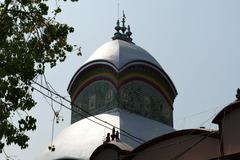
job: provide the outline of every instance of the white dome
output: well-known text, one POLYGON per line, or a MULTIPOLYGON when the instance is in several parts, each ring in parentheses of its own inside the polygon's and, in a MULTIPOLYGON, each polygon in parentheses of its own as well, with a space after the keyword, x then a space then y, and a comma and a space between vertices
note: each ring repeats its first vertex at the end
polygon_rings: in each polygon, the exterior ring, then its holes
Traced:
MULTIPOLYGON (((75 81, 81 72, 90 66, 96 64, 105 64, 113 66, 114 69, 118 72, 125 69, 125 67, 126 67, 130 66, 127 64, 133 65, 138 64, 142 64, 147 65, 161 72, 164 72, 163 68, 161 66, 153 56, 148 52, 142 48, 132 43, 117 39, 108 42, 104 44, 97 49, 95 51, 85 62, 78 70, 74 75, 71 80, 68 87, 68 92, 70 92, 72 86, 75 81)), ((168 79, 167 75, 163 73, 163 77, 164 76, 168 79)))
MULTIPOLYGON (((56 149, 54 152, 50 152, 47 148, 44 152, 39 158, 39 160, 50 160, 62 158, 74 158, 82 160, 87 160, 91 155, 96 148, 103 144, 103 141, 108 133, 111 133, 112 131, 85 118, 77 122, 66 128, 54 139, 53 144, 56 149)), ((158 136, 174 131, 174 129, 162 123, 152 120, 143 117, 135 114, 130 113, 124 110, 114 109, 114 110, 95 116, 101 119, 136 136, 147 141, 158 136)), ((120 140, 134 148, 140 145, 140 144, 122 135, 120 130, 120 140)), ((98 123, 106 125, 102 122, 100 122, 93 117, 88 117, 91 119, 98 122, 98 123)), ((109 128, 113 128, 111 126, 107 125, 109 128)))
POLYGON ((96 61, 105 61, 109 62, 119 69, 131 62, 138 61, 142 61, 150 63, 155 65, 160 68, 162 68, 158 62, 156 61, 154 57, 145 50, 142 48, 132 43, 127 42, 122 40, 113 40, 111 41, 106 43, 99 47, 89 58, 85 63, 85 64, 96 61))

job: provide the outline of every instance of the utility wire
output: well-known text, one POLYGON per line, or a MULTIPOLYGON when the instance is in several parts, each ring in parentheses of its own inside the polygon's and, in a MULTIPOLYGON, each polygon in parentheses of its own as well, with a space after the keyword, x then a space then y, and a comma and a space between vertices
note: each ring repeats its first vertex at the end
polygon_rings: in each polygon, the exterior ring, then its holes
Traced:
POLYGON ((177 160, 178 159, 188 152, 193 148, 204 140, 208 137, 214 133, 215 132, 212 132, 208 134, 200 139, 200 140, 193 144, 188 148, 170 160, 177 160))
MULTIPOLYGON (((163 149, 171 147, 177 145, 187 142, 188 142, 197 138, 200 138, 198 137, 188 137, 182 140, 179 140, 169 144, 164 144, 159 146, 155 148, 149 149, 145 151, 144 152, 144 153, 148 153, 161 149, 163 149)), ((213 132, 207 133, 205 132, 198 135, 199 136, 204 136, 203 138, 205 139, 206 138, 213 134, 215 134, 215 132, 213 132)), ((124 160, 124 158, 138 155, 138 154, 142 152, 141 151, 139 152, 131 153, 125 156, 121 156, 123 157, 124 160)), ((195 132, 193 131, 192 131, 188 134, 183 136, 187 136, 192 134, 193 133, 195 132)))
MULTIPOLYGON (((77 107, 78 108, 83 112, 88 115, 93 117, 98 120, 106 124, 112 126, 110 127, 114 127, 119 130, 134 138, 143 143, 146 142, 146 141, 133 135, 122 129, 113 125, 110 123, 99 118, 85 110, 72 102, 59 94, 55 91, 55 92, 46 87, 42 86, 42 85, 35 81, 31 81, 36 84, 40 87, 41 87, 46 90, 54 94, 64 100, 69 103, 73 106, 77 107)), ((71 108, 69 109, 73 111, 75 111, 71 109, 71 108)), ((86 117, 85 115, 84 117, 86 117)))
MULTIPOLYGON (((210 111, 214 110, 214 112, 213 116, 217 115, 216 114, 216 110, 221 107, 218 107, 220 106, 212 108, 211 108, 207 110, 195 113, 192 114, 181 118, 177 118, 181 123, 185 123, 186 120, 192 117, 195 117, 205 113, 209 113, 210 111)), ((212 115, 211 117, 202 123, 199 127, 200 127, 204 126, 202 125, 208 122, 212 117, 213 119, 212 115)), ((179 122, 179 127, 181 125, 179 122)), ((183 128, 185 127, 180 127, 183 128)))
MULTIPOLYGON (((131 137, 135 138, 139 142, 141 141, 140 145, 142 142, 146 142, 146 141, 139 138, 135 136, 134 136, 126 131, 120 128, 115 126, 110 123, 103 120, 99 118, 85 110, 81 108, 77 105, 73 103, 67 99, 56 92, 55 90, 53 91, 46 87, 45 87, 37 82, 35 81, 31 81, 40 87, 52 93, 69 103, 73 106, 77 107, 78 108, 86 114, 91 116, 100 121, 111 126, 112 127, 114 127, 125 133, 131 137)), ((86 116, 81 113, 77 112, 74 110, 68 107, 66 108, 68 109, 79 114, 84 117, 87 118, 87 116, 86 116)), ((201 124, 200 126, 203 125, 213 117, 214 115, 212 116, 201 124)), ((53 98, 48 96, 48 98, 52 99, 53 98)), ((62 103, 62 102, 60 103, 61 105, 62 103)), ((67 107, 65 106, 64 106, 65 108, 67 107)), ((55 99, 54 101, 56 101, 55 99)), ((59 102, 57 103, 59 104, 59 102)))
MULTIPOLYGON (((60 104, 61 105, 67 109, 72 111, 84 117, 90 121, 94 123, 104 127, 110 130, 111 130, 113 129, 109 127, 93 120, 86 116, 81 113, 71 109, 71 108, 52 98, 52 97, 44 93, 35 87, 31 86, 29 87, 31 87, 38 92, 43 95, 50 99, 56 103, 60 104)), ((140 144, 142 144, 142 142, 138 140, 136 139, 138 138, 134 138, 136 137, 132 135, 128 133, 128 134, 119 133, 122 135, 140 144), (132 136, 129 136, 130 135, 132 136)), ((111 126, 117 128, 118 130, 118 127, 115 127, 115 126, 111 124, 111 126)), ((102 122, 104 122, 103 119, 102 122)), ((93 117, 96 118, 98 117, 93 117)))
MULTIPOLYGON (((144 152, 151 152, 157 150, 166 148, 176 145, 187 142, 188 141, 190 141, 196 138, 197 137, 189 137, 191 138, 186 138, 180 141, 179 141, 172 143, 164 145, 161 145, 155 148, 151 149, 147 151, 144 152)), ((204 136, 203 138, 205 139, 206 136, 206 138, 213 134, 215 134, 214 130, 213 132, 207 133, 203 133, 198 135, 200 136, 204 136)), ((125 157, 137 156, 136 155, 140 153, 141 152, 135 152, 137 153, 133 153, 126 155, 128 156, 122 156, 124 160, 125 157)), ((212 116, 199 125, 199 127, 205 124, 206 123, 216 115, 214 113, 212 116)), ((194 134, 194 130, 192 131, 186 135, 184 136, 192 135, 193 132, 194 134)))
MULTIPOLYGON (((126 134, 121 133, 121 135, 122 135, 140 144, 142 144, 143 143, 138 140, 144 141, 143 140, 138 138, 123 130, 101 119, 84 110, 65 98, 57 93, 56 91, 54 92, 38 83, 34 81, 33 81, 34 83, 48 91, 56 95, 66 101, 72 105, 77 107, 84 112, 98 120, 115 128, 120 130, 126 134)), ((74 112, 79 114, 89 120, 110 130, 111 130, 111 128, 93 120, 89 118, 81 113, 71 109, 71 108, 59 102, 41 91, 36 88, 32 86, 31 87, 43 95, 66 108, 74 112)), ((209 133, 205 136, 204 135, 207 133, 202 134, 204 137, 202 138, 191 146, 178 155, 172 160, 176 160, 186 153, 201 142, 202 141, 211 135, 215 133, 214 132, 210 132, 212 133, 209 133)), ((179 142, 164 146, 161 146, 161 148, 170 147, 170 146, 179 144, 179 142)), ((186 141, 194 139, 192 138, 194 137, 187 139, 181 142, 181 143, 186 141)), ((206 123, 211 117, 210 118, 203 122, 202 124, 206 123)), ((133 154, 136 155, 137 153, 133 154)), ((159 149, 158 147, 157 149, 159 149)))
MULTIPOLYGON (((157 150, 162 149, 168 148, 173 146, 182 144, 183 143, 188 142, 195 139, 197 137, 189 137, 182 140, 176 141, 174 143, 166 144, 161 145, 155 148, 150 149, 150 148, 144 151, 144 153, 149 153, 157 150)), ((204 140, 208 137, 213 134, 215 134, 215 132, 212 132, 208 133, 202 133, 197 136, 205 136, 203 137, 198 141, 182 152, 170 160, 176 160, 181 157, 181 156, 189 151, 194 147, 204 140)), ((127 155, 123 155, 122 154, 121 159, 127 159, 129 157, 137 156, 137 155, 142 153, 142 151, 138 151, 140 152, 131 153, 127 155)), ((193 133, 192 131, 191 133, 193 133)))
MULTIPOLYGON (((46 85, 46 89, 47 87, 50 91, 52 89, 56 94, 57 92, 56 91, 52 86, 47 80, 45 75, 41 76, 43 77, 46 85)), ((59 113, 61 111, 62 107, 62 105, 60 105, 60 107, 58 111, 59 113)), ((52 110, 53 108, 54 114, 56 112, 53 106, 51 104, 52 110)), ((62 104, 62 100, 60 97, 60 101, 62 104)), ((41 84, 42 86, 42 83, 41 84)), ((52 96, 52 95, 51 94, 51 96, 52 96)))

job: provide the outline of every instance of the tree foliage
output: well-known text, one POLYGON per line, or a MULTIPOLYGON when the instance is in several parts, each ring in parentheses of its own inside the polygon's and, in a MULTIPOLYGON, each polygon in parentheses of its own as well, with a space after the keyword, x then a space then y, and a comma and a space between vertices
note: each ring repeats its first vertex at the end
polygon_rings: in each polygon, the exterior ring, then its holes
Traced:
MULTIPOLYGON (((46 64, 54 67, 59 62, 64 61, 68 52, 72 52, 75 46, 67 42, 67 36, 75 29, 65 24, 61 24, 55 20, 55 16, 61 12, 61 8, 59 6, 55 6, 56 9, 50 11, 47 0, 7 0, 3 1, 0 1, 0 153, 6 145, 17 144, 23 149, 28 146, 27 142, 29 138, 26 134, 27 131, 36 129, 36 119, 33 117, 28 115, 28 111, 33 108, 36 104, 32 97, 32 93, 33 91, 30 86, 32 81, 36 76, 44 74, 46 64), (17 116, 17 123, 14 123, 12 119, 16 119, 17 116)), ((78 0, 70 0, 74 2, 78 0)))

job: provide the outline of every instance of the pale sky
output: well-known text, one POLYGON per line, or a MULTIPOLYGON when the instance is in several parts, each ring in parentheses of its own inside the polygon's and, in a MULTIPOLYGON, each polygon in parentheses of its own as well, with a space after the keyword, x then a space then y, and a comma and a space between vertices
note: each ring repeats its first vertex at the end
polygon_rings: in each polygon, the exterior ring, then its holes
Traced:
MULTIPOLYGON (((217 128, 210 123, 214 115, 218 113, 223 107, 235 100, 236 89, 240 86, 240 12, 240 0, 133 0, 120 0, 120 14, 124 8, 127 19, 126 23, 131 25, 133 41, 138 45, 145 49, 155 57, 170 77, 178 90, 178 95, 175 100, 174 107, 174 126, 176 129, 195 128, 202 126, 209 128, 217 128)), ((53 69, 48 71, 46 75, 48 80, 52 85, 61 95, 68 96, 67 89, 68 84, 72 76, 88 57, 101 45, 110 40, 114 33, 114 29, 118 14, 117 0, 80 0, 76 3, 61 3, 63 10, 62 14, 58 18, 59 21, 66 23, 75 27, 75 31, 70 37, 69 41, 82 47, 83 56, 79 57, 73 54, 69 55, 64 63, 60 64, 53 69)), ((17 160, 30 160, 39 155, 49 145, 51 138, 51 129, 53 114, 50 107, 42 96, 36 93, 35 96, 38 106, 31 112, 38 120, 38 129, 34 132, 29 134, 31 138, 29 142, 30 146, 25 151, 14 147, 7 148, 6 151, 9 155, 15 155, 17 160)), ((65 121, 55 126, 55 136, 64 128, 70 125, 70 110, 62 109, 60 114, 64 117, 65 121)), ((3 153, 0 159, 4 159, 3 153)))

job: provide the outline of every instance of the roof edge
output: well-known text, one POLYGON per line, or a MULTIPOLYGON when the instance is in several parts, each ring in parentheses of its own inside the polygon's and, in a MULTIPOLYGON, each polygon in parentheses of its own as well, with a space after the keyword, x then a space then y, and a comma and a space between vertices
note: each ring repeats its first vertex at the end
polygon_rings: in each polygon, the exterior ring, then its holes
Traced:
POLYGON ((152 146, 160 142, 162 142, 173 138, 182 136, 187 135, 201 135, 205 136, 209 134, 210 134, 209 137, 216 138, 220 137, 218 136, 219 132, 217 131, 212 131, 204 129, 184 129, 186 130, 181 130, 169 133, 155 138, 141 145, 133 150, 132 153, 134 153, 142 151, 147 148, 147 147, 152 146))
MULTIPOLYGON (((115 143, 111 142, 107 143, 105 143, 101 145, 95 149, 90 157, 90 160, 94 160, 95 157, 102 151, 107 148, 113 149, 116 150, 122 154, 120 155, 126 155, 130 153, 131 153, 132 149, 132 147, 130 150, 130 145, 128 149, 127 147, 123 148, 121 145, 117 144, 122 142, 118 142, 116 141, 115 143)), ((125 143, 124 145, 126 145, 125 143)))
POLYGON ((221 124, 221 122, 224 116, 225 116, 233 111, 237 109, 240 109, 240 101, 235 101, 231 103, 221 110, 215 117, 212 121, 212 123, 217 124, 221 124))

